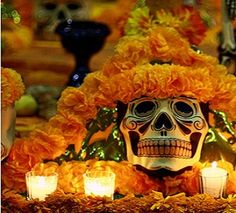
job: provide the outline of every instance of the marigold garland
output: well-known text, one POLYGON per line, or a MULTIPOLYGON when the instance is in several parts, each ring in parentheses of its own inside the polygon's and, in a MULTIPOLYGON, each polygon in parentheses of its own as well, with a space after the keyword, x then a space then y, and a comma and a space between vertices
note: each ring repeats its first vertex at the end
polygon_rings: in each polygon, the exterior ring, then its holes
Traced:
POLYGON ((14 69, 8 68, 3 68, 2 66, 1 71, 1 95, 2 101, 1 106, 3 110, 13 104, 23 95, 25 88, 25 87, 20 74, 15 71, 14 69))
MULTIPOLYGON (((217 58, 202 53, 200 54, 192 49, 189 43, 185 40, 172 28, 163 27, 157 26, 146 36, 131 36, 123 37, 117 47, 115 55, 105 63, 102 71, 98 71, 89 75, 85 80, 83 85, 79 89, 92 103, 91 108, 105 106, 116 106, 117 101, 121 101, 125 103, 145 95, 157 98, 164 98, 184 95, 195 98, 199 101, 210 104, 210 108, 226 112, 232 120, 236 119, 236 77, 228 73, 226 67, 219 64, 217 58), (162 36, 162 42, 155 44, 155 41, 159 41, 162 36), (170 62, 172 63, 158 64, 158 62, 170 62), (161 51, 163 47, 167 51, 161 51), (152 60, 157 63, 151 64, 152 60)), ((59 106, 58 110, 62 113, 66 109, 59 106)), ((80 105, 86 104, 80 101, 80 105)), ((89 115, 94 114, 89 111, 89 115)), ((86 115, 80 115, 85 117, 86 115)))

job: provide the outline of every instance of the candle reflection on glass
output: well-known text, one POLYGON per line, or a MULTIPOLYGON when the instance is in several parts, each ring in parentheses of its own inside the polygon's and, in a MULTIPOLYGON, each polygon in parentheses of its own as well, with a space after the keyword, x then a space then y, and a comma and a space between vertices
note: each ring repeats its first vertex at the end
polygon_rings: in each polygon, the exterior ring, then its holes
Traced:
POLYGON ((215 162, 213 162, 211 167, 203 168, 201 171, 200 177, 201 193, 204 193, 209 194, 216 198, 222 197, 224 195, 224 191, 226 186, 227 176, 228 176, 227 171, 222 168, 217 167, 217 163, 215 162))
POLYGON ((92 171, 88 171, 83 175, 84 181, 84 186, 85 194, 87 195, 91 195, 103 197, 105 196, 110 198, 113 199, 113 196, 115 188, 115 175, 114 173, 110 171, 98 170, 90 170, 92 171))
POLYGON ((41 201, 45 200, 46 197, 52 193, 57 189, 58 175, 57 173, 53 173, 49 175, 45 176, 42 176, 35 173, 37 172, 31 171, 29 172, 27 172, 25 176, 26 178, 26 183, 27 189, 28 199, 38 199, 41 201))

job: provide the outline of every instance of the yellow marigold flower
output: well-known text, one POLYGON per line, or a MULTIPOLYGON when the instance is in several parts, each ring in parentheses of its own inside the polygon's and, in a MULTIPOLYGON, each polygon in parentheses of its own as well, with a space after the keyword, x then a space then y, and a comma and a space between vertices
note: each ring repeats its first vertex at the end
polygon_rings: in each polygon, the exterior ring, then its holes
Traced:
POLYGON ((20 74, 19 74, 14 70, 10 68, 1 68, 1 84, 2 102, 2 109, 6 109, 7 107, 11 105, 23 95, 25 88, 25 87, 20 74))
POLYGON ((128 20, 125 27, 125 33, 126 35, 130 35, 145 34, 150 28, 152 24, 152 22, 151 18, 149 14, 149 8, 145 6, 146 7, 138 8, 134 9, 136 10, 131 11, 130 16, 132 16, 132 19, 128 19, 128 20))
POLYGON ((175 28, 180 26, 181 24, 181 20, 176 16, 172 16, 174 15, 170 12, 172 11, 167 11, 163 9, 161 9, 156 12, 156 18, 155 22, 158 22, 160 25, 165 26, 171 26, 175 27, 175 28))

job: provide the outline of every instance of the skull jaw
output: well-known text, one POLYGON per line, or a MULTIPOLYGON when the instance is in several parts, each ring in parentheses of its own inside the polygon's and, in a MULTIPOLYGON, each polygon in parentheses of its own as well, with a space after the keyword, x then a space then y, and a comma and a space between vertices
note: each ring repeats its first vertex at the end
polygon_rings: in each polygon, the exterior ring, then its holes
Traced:
POLYGON ((199 141, 199 144, 196 151, 193 156, 194 157, 189 158, 185 158, 169 157, 160 157, 162 156, 154 157, 144 157, 142 156, 140 157, 134 154, 132 150, 131 143, 127 143, 127 157, 128 161, 134 165, 138 165, 145 168, 145 169, 154 171, 155 170, 165 169, 171 171, 175 172, 190 166, 192 166, 200 160, 202 147, 203 143, 203 139, 199 141))
POLYGON ((132 163, 134 165, 139 165, 149 170, 153 170, 152 171, 156 170, 165 169, 171 171, 178 171, 189 166, 191 166, 199 161, 200 157, 197 157, 188 159, 170 158, 165 158, 167 157, 162 158, 158 158, 142 157, 138 157, 134 155, 129 157, 128 156, 128 161, 132 163))

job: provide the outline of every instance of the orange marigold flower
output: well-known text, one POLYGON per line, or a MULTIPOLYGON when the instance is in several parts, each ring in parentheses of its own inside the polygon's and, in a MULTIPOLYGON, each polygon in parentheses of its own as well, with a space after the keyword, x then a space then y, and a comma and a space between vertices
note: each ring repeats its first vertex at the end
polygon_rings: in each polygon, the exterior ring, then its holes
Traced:
POLYGON ((58 134, 54 134, 51 132, 46 132, 46 128, 45 127, 45 131, 38 129, 31 133, 29 137, 30 143, 29 148, 28 146, 29 152, 37 154, 42 160, 45 159, 51 160, 55 158, 64 153, 67 147, 67 144, 63 136, 58 134))
MULTIPOLYGON (((100 93, 102 87, 103 89, 104 87, 104 86, 108 80, 109 77, 103 75, 103 73, 99 71, 92 73, 85 78, 84 81, 83 85, 80 88, 88 98, 89 102, 95 104, 97 108, 100 108, 105 106, 108 107, 115 107, 113 101, 112 103, 112 99, 105 98, 104 94, 102 93, 100 93)), ((105 90, 106 96, 110 96, 108 95, 111 94, 109 87, 105 90)), ((93 119, 95 117, 94 115, 93 119)))
POLYGON ((124 73, 122 73, 112 76, 107 83, 103 86, 101 86, 101 92, 103 93, 104 97, 109 98, 113 101, 112 102, 116 104, 118 100, 119 101, 123 101, 124 103, 128 103, 129 100, 133 98, 134 98, 135 92, 134 88, 132 85, 132 81, 134 74, 135 73, 131 71, 127 71, 124 73), (109 88, 110 94, 106 94, 107 88, 109 88), (125 93, 123 92, 126 91, 125 93))
POLYGON ((230 118, 231 119, 236 118, 236 110, 230 110, 229 107, 233 109, 236 109, 236 101, 235 97, 236 91, 236 81, 235 77, 231 75, 227 75, 223 77, 223 75, 218 75, 222 77, 223 78, 218 79, 218 82, 216 86, 215 95, 214 93, 215 97, 210 101, 211 106, 216 110, 222 111, 226 113, 230 118), (228 103, 226 104, 221 104, 223 103, 228 103))
POLYGON ((23 95, 25 88, 25 87, 20 74, 19 74, 14 70, 10 68, 1 68, 1 84, 2 102, 2 109, 6 109, 7 107, 11 105, 23 95))
POLYGON ((32 145, 33 145, 30 140, 26 139, 19 139, 17 138, 14 143, 12 147, 6 163, 3 164, 3 168, 2 179, 3 183, 6 187, 18 190, 25 190, 25 174, 26 172, 31 170, 31 169, 34 165, 42 160, 38 153, 31 150, 32 145))
POLYGON ((193 51, 190 47, 190 45, 185 39, 181 38, 180 34, 173 28, 169 27, 155 26, 151 32, 149 36, 149 43, 152 45, 153 55, 154 60, 155 58, 163 61, 164 62, 171 62, 176 64, 187 65, 191 65, 193 60, 192 57, 191 52, 194 52, 193 51), (164 54, 164 50, 167 50, 166 54, 164 54), (159 38, 160 40, 158 44, 158 42, 159 38))
POLYGON ((133 61, 127 60, 127 58, 119 55, 115 55, 108 61, 104 64, 103 70, 102 70, 104 75, 108 77, 112 76, 121 72, 124 71, 128 70, 135 66, 135 62, 133 61))
POLYGON ((180 187, 180 191, 184 191, 185 192, 189 195, 191 196, 196 194, 199 193, 199 178, 200 168, 196 165, 195 164, 191 170, 186 170, 181 176, 183 179, 182 183, 180 187))
POLYGON ((75 192, 84 193, 83 176, 87 169, 86 163, 84 162, 75 161, 71 161, 69 162, 64 162, 58 167, 57 172, 59 174, 58 187, 62 189, 63 189, 64 192, 77 193, 75 192))
POLYGON ((131 61, 135 63, 141 62, 140 60, 144 59, 144 60, 150 57, 150 51, 149 46, 145 45, 147 42, 147 38, 135 35, 133 36, 129 36, 122 38, 117 46, 116 50, 118 54, 125 58, 129 58, 129 61, 131 61))
POLYGON ((179 19, 181 20, 180 26, 176 28, 180 33, 181 34, 188 39, 191 44, 198 45, 202 41, 206 34, 207 28, 207 27, 200 15, 199 11, 189 6, 184 6, 186 7, 181 7, 173 10, 173 15, 180 18, 179 19))
POLYGON ((163 26, 175 28, 181 35, 187 39, 188 39, 191 44, 198 45, 203 39, 207 30, 207 28, 198 11, 191 7, 183 6, 183 7, 172 9, 174 10, 160 10, 156 12, 156 17, 155 22, 163 26))
POLYGON ((57 172, 58 174, 58 183, 57 187, 58 189, 62 189, 65 193, 84 193, 83 176, 87 169, 86 162, 82 161, 70 161, 68 162, 64 162, 60 165, 54 162, 40 163, 36 164, 32 170, 38 172, 36 173, 45 174, 53 172, 57 172))
MULTIPOLYGON (((87 75, 84 80, 83 84, 80 86, 79 90, 85 94, 85 95, 94 94, 97 92, 97 88, 99 88, 99 86, 107 81, 107 77, 102 74, 101 71, 95 71, 91 73, 89 74, 91 75, 87 75)), ((92 99, 92 97, 87 98, 90 99, 92 99)))
POLYGON ((74 144, 77 152, 79 151, 82 145, 82 141, 85 136, 86 136, 87 130, 85 127, 84 123, 78 118, 74 116, 69 114, 69 115, 65 117, 61 115, 56 115, 52 118, 51 118, 49 122, 51 126, 57 129, 61 132, 58 133, 63 136, 65 140, 67 145, 74 144))
POLYGON ((58 102, 58 112, 62 114, 63 115, 67 112, 72 115, 80 117, 83 119, 91 119, 95 117, 97 112, 95 105, 94 105, 89 98, 88 100, 88 96, 85 95, 83 91, 77 88, 69 87, 63 91, 60 99, 58 102))
POLYGON ((149 44, 153 55, 157 55, 159 59, 163 59, 167 60, 167 63, 171 58, 171 57, 168 51, 169 51, 170 48, 166 40, 160 32, 159 34, 157 30, 155 33, 153 32, 150 34, 149 39, 150 44, 149 44))

